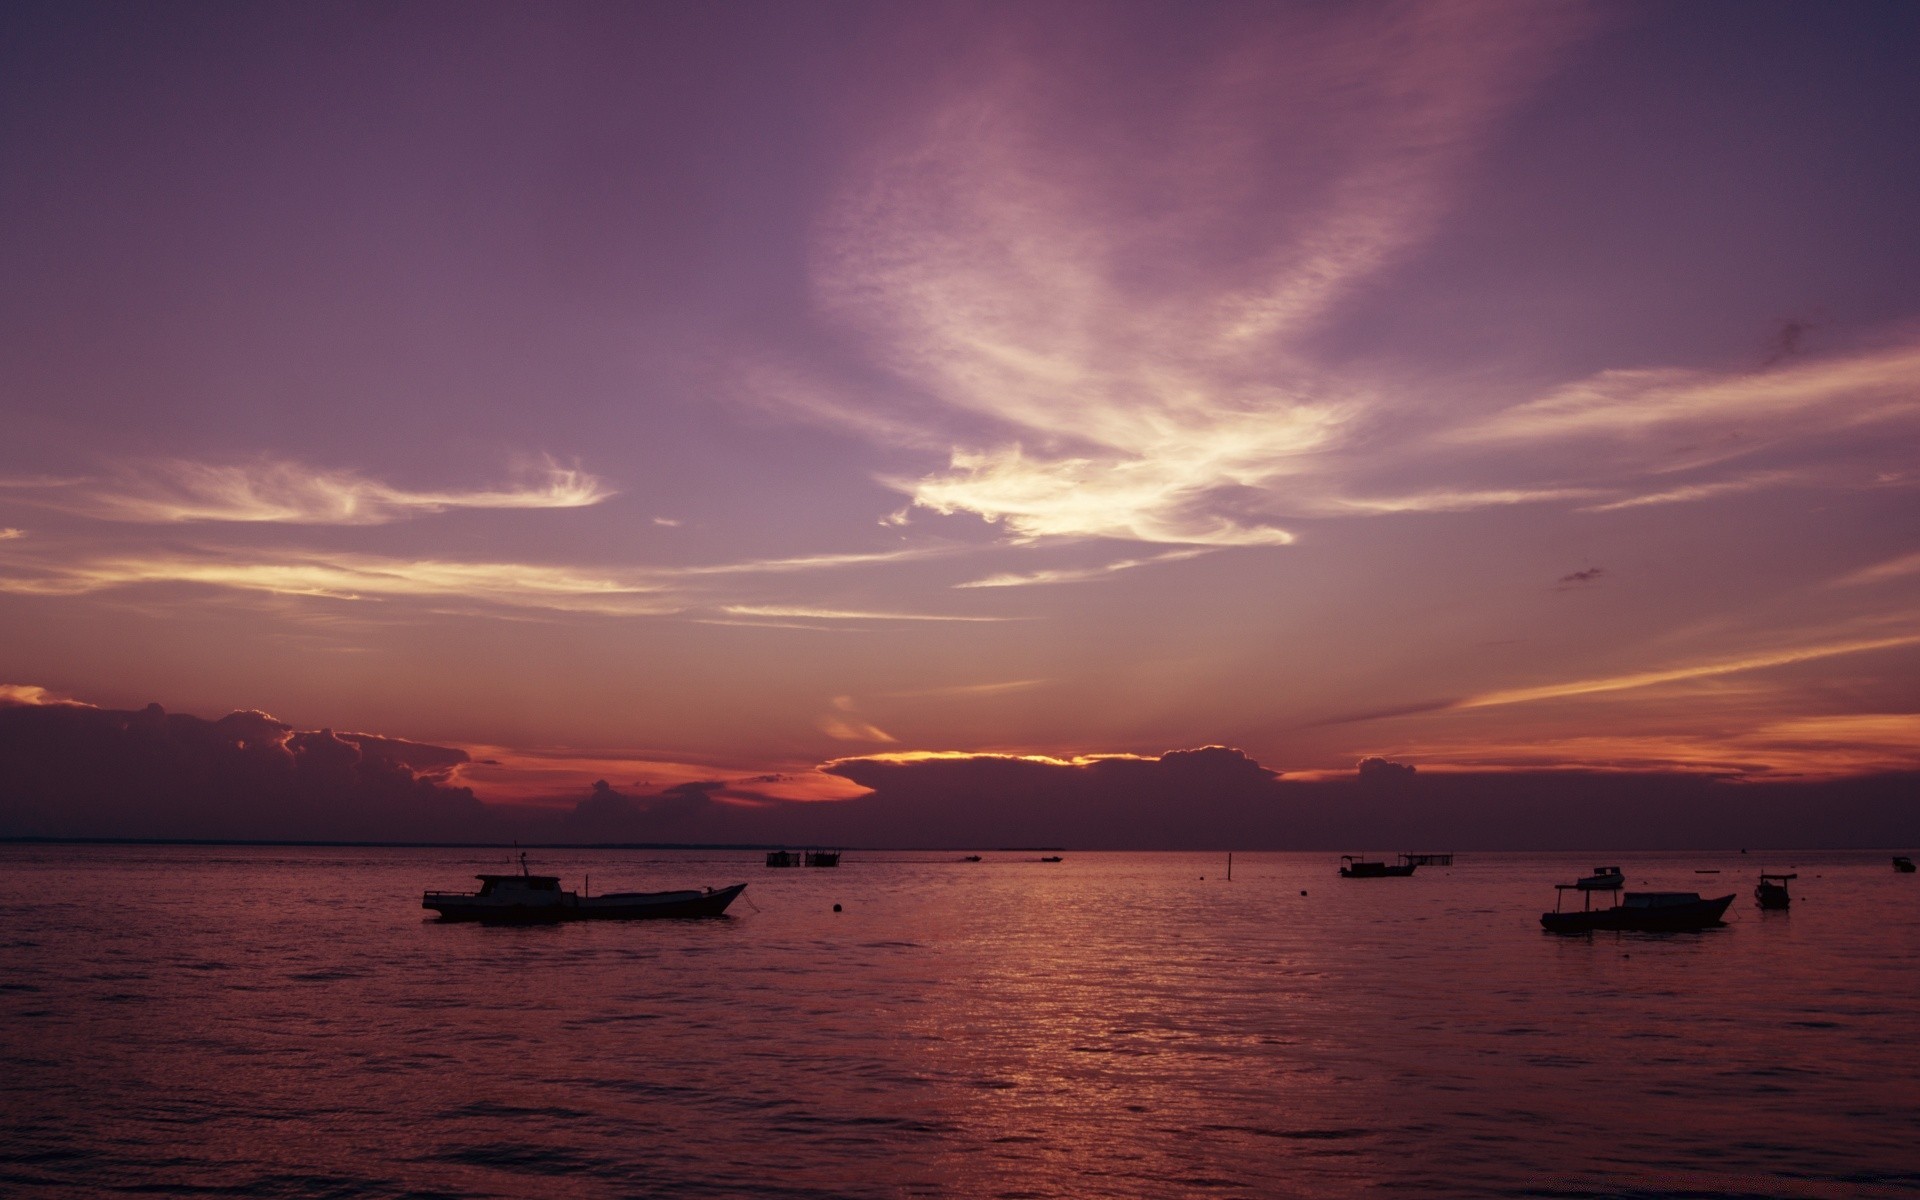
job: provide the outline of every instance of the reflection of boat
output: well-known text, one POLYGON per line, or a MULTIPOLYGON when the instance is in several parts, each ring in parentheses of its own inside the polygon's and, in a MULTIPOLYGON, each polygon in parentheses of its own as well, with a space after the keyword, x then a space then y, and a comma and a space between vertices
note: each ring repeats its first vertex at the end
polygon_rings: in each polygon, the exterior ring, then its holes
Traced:
POLYGON ((1583 888, 1576 883, 1556 885, 1556 910, 1540 916, 1542 927, 1551 932, 1576 933, 1597 930, 1633 930, 1656 931, 1698 930, 1722 924, 1722 917, 1734 898, 1734 894, 1704 899, 1696 892, 1622 892, 1614 904, 1599 909, 1592 906, 1595 889, 1583 888), (1560 900, 1569 891, 1582 895, 1584 905, 1581 911, 1560 911, 1560 900))
POLYGON ((1418 864, 1408 860, 1406 855, 1401 856, 1401 862, 1397 864, 1366 860, 1363 856, 1343 855, 1339 875, 1343 878, 1371 878, 1412 876, 1418 864))
POLYGON ((714 889, 644 893, 630 892, 583 896, 560 889, 558 877, 530 875, 523 852, 520 875, 478 874, 482 887, 477 893, 424 892, 422 906, 438 912, 443 920, 535 922, 599 919, 718 917, 744 889, 745 883, 714 889))
POLYGON ((1792 900, 1786 882, 1797 878, 1797 874, 1761 873, 1754 894, 1758 908, 1781 910, 1788 909, 1792 900))
POLYGON ((1904 873, 1913 873, 1916 869, 1912 859, 1904 856, 1895 856, 1892 860, 1893 867, 1896 871, 1904 873))
POLYGON ((1575 886, 1581 890, 1600 890, 1609 891, 1618 890, 1623 885, 1624 877, 1619 866, 1595 866, 1591 874, 1578 880, 1575 886))
POLYGON ((1063 861, 1062 856, 1043 856, 1039 861, 1046 863, 1057 863, 1063 861))

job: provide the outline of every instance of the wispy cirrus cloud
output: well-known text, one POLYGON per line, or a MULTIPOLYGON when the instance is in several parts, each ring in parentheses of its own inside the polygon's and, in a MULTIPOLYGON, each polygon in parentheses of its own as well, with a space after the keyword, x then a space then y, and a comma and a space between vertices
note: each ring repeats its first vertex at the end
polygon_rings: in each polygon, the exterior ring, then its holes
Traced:
POLYGON ((1756 653, 1748 655, 1628 673, 1488 692, 1454 701, 1447 707, 1455 709, 1476 709, 1639 689, 1666 684, 1781 666, 1839 656, 1920 644, 1920 633, 1885 637, 1845 640, 1756 653))
POLYGON ((1032 586, 1096 581, 1112 577, 1117 574, 1160 563, 1188 560, 1210 552, 1210 549, 1189 549, 1169 552, 1147 557, 1122 559, 1094 566, 1048 569, 1021 573, 1002 573, 953 585, 960 589, 1032 586))
POLYGON ((818 621, 954 622, 967 623, 996 623, 1022 619, 1017 617, 985 615, 944 614, 768 604, 730 604, 722 607, 722 612, 743 617, 785 618, 818 621))
POLYGON ((616 573, 520 562, 467 562, 405 559, 371 554, 257 550, 152 549, 6 562, 10 569, 0 580, 0 591, 28 595, 70 596, 143 585, 172 584, 202 585, 238 591, 347 600, 412 598, 451 599, 486 605, 625 615, 677 612, 684 604, 660 583, 616 573))
POLYGON ((581 470, 546 462, 519 483, 501 487, 461 490, 408 489, 377 480, 355 470, 320 468, 289 459, 263 458, 252 462, 223 464, 167 459, 121 463, 100 477, 17 480, 7 486, 12 495, 51 508, 105 520, 149 524, 200 522, 263 522, 316 525, 375 525, 456 509, 523 509, 584 507, 600 503, 615 494, 604 482, 581 470))
POLYGON ((1499 114, 1589 22, 1574 6, 1285 10, 1190 74, 1184 92, 1090 110, 1085 95, 1130 96, 1010 33, 969 63, 945 101, 886 138, 820 232, 813 266, 820 300, 881 367, 904 381, 931 422, 903 413, 898 392, 873 405, 799 385, 779 389, 795 407, 905 448, 953 447, 945 469, 889 479, 921 509, 978 514, 1022 538, 1095 537, 1209 546, 1286 545, 1294 536, 1277 521, 1276 493, 1319 469, 1319 458, 1356 434, 1379 399, 1365 387, 1332 382, 1299 354, 1301 339, 1359 287, 1425 237, 1448 202, 1455 175, 1499 114), (1264 69, 1283 44, 1288 72, 1264 69))
POLYGON ((1750 434, 1737 446, 1702 446, 1694 462, 1752 452, 1757 434, 1770 431, 1784 435, 1815 421, 1823 431, 1838 423, 1856 425, 1920 415, 1920 340, 1908 340, 1875 349, 1755 371, 1724 373, 1675 369, 1611 370, 1563 388, 1454 431, 1453 440, 1493 443, 1633 436, 1657 429, 1722 426, 1738 421, 1750 434))
POLYGON ((591 566, 560 563, 412 558, 358 552, 293 548, 176 545, 121 547, 39 539, 0 548, 0 594, 74 596, 152 585, 195 585, 248 593, 350 600, 433 600, 472 610, 570 612, 614 616, 668 615, 700 608, 751 619, 793 618, 795 628, 818 628, 820 622, 877 621, 998 621, 1018 618, 841 609, 828 606, 757 604, 744 601, 767 580, 883 565, 953 552, 947 547, 763 558, 717 563, 647 566, 591 566))
POLYGON ((1833 581, 1832 587, 1856 587, 1881 583, 1895 579, 1920 574, 1920 551, 1898 556, 1860 569, 1833 581))

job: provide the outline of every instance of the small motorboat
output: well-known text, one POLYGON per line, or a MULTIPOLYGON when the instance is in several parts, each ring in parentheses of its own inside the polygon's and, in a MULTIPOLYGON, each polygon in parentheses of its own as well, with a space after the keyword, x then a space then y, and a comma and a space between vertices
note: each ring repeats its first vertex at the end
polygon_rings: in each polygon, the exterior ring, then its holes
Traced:
POLYGON ((1591 874, 1578 880, 1575 886, 1581 890, 1617 891, 1623 886, 1624 878, 1621 868, 1617 866, 1595 866, 1591 874))
POLYGON ((745 887, 744 882, 724 888, 643 893, 623 892, 584 896, 560 889, 558 876, 531 876, 522 853, 520 874, 478 874, 482 886, 477 893, 426 891, 421 907, 438 912, 442 921, 547 922, 576 920, 719 917, 745 887))
POLYGON ((1892 860, 1893 867, 1897 872, 1906 873, 1913 873, 1916 868, 1911 858, 1904 856, 1895 856, 1892 860))
POLYGON ((1342 855, 1339 874, 1343 878, 1375 878, 1412 876, 1418 864, 1408 860, 1408 856, 1401 855, 1401 862, 1394 864, 1369 860, 1361 856, 1342 855))
POLYGON ((1787 882, 1797 878, 1796 873, 1762 873, 1756 886, 1754 893, 1757 906, 1762 909, 1773 910, 1784 910, 1790 908, 1791 900, 1787 882))
POLYGON ((1541 914, 1541 925, 1551 933, 1580 933, 1601 930, 1666 931, 1700 930, 1723 924, 1723 917, 1734 898, 1734 894, 1704 899, 1696 892, 1624 892, 1614 905, 1596 908, 1592 904, 1595 889, 1585 889, 1575 883, 1556 885, 1556 911, 1541 914), (1558 901, 1569 892, 1579 893, 1584 899, 1583 910, 1562 912, 1558 901))

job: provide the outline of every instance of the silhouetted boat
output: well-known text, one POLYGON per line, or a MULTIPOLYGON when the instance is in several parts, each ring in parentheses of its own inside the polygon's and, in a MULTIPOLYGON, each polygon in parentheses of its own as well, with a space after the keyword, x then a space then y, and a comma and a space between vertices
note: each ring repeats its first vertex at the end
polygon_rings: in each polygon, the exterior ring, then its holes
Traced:
POLYGON ((978 855, 968 855, 963 857, 962 861, 969 862, 978 862, 982 861, 982 856, 978 855))
POLYGON ((1056 863, 1064 861, 1061 856, 1043 856, 1039 861, 1046 863, 1056 863))
POLYGON ((1401 856, 1402 861, 1396 864, 1367 860, 1360 856, 1343 855, 1339 875, 1343 878, 1375 878, 1412 876, 1418 864, 1408 860, 1406 855, 1401 856))
POLYGON ((1614 891, 1622 887, 1625 878, 1619 866, 1595 866, 1591 874, 1577 881, 1576 887, 1582 890, 1614 891))
POLYGON ((1703 929, 1721 924, 1724 914, 1734 899, 1734 894, 1704 899, 1696 892, 1621 892, 1616 904, 1601 908, 1591 907, 1595 890, 1575 884, 1556 884, 1556 910, 1541 915, 1541 925, 1550 932, 1575 933, 1603 930, 1672 931, 1703 929), (1560 911, 1559 902, 1567 892, 1576 892, 1583 897, 1583 909, 1579 911, 1560 911))
POLYGON ((770 868, 786 868, 800 866, 802 859, 799 853, 785 850, 769 851, 766 856, 766 866, 770 868))
POLYGON ((1797 878, 1797 874, 1761 873, 1754 894, 1758 907, 1764 909, 1783 910, 1789 908, 1792 900, 1786 882, 1797 878))
POLYGON ((1903 873, 1913 873, 1916 868, 1912 860, 1904 856, 1895 856, 1892 860, 1893 867, 1897 871, 1903 873))
POLYGON ((805 853, 805 865, 809 867, 838 867, 842 851, 822 851, 809 851, 805 853))
POLYGON ((588 897, 560 889, 558 877, 530 875, 523 852, 521 874, 480 874, 481 890, 471 893, 425 891, 421 906, 439 913, 442 920, 471 920, 505 922, 541 922, 574 920, 718 917, 745 888, 745 883, 719 889, 610 893, 588 897))

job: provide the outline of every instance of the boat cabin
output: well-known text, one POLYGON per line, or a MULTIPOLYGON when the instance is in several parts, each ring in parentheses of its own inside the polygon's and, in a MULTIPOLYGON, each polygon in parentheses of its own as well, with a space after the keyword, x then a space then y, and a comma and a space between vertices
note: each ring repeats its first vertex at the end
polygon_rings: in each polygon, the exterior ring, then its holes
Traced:
POLYGON ((1763 909, 1783 910, 1790 907, 1791 899, 1787 883, 1798 876, 1794 873, 1761 873, 1754 892, 1757 906, 1763 909))
POLYGON ((545 893, 557 895, 560 891, 559 877, 516 874, 506 875, 483 874, 475 876, 483 884, 477 895, 482 898, 496 897, 503 898, 520 893, 545 893))

